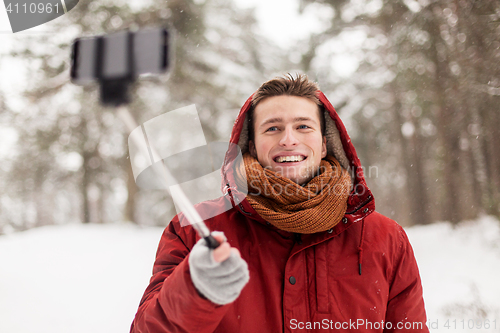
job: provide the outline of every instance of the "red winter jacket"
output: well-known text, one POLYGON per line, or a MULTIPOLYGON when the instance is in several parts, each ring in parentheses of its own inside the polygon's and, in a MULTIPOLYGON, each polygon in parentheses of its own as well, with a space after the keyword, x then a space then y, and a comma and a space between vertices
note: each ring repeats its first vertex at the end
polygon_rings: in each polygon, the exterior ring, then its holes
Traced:
MULTIPOLYGON (((348 332, 428 332, 420 278, 413 252, 404 230, 394 221, 376 212, 373 197, 366 184, 358 157, 344 126, 333 107, 320 91, 319 97, 336 128, 328 135, 337 137, 338 146, 328 150, 350 167, 355 187, 348 200, 348 209, 341 223, 326 232, 299 235, 279 230, 268 223, 255 212, 246 200, 234 205, 235 188, 231 171, 223 166, 223 175, 227 184, 224 197, 197 205, 197 209, 222 213, 205 221, 210 229, 224 232, 231 246, 238 248, 249 266, 250 280, 235 302, 223 306, 217 305, 199 295, 189 276, 188 255, 198 238, 191 226, 181 227, 179 221, 183 216, 177 215, 165 230, 161 238, 150 284, 146 290, 131 328, 131 333, 192 332, 322 332, 342 330, 348 332)), ((245 115, 250 106, 250 98, 242 108, 233 129, 230 141, 246 149, 245 115)))

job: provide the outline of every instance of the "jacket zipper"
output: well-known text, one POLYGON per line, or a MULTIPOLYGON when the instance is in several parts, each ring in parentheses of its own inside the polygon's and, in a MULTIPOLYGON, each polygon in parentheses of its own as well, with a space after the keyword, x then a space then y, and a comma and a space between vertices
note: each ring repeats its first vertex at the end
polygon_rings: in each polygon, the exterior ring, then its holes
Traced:
POLYGON ((295 233, 294 236, 294 240, 298 245, 302 245, 302 243, 301 234, 297 233, 295 233))
MULTIPOLYGON (((233 204, 235 204, 234 200, 233 199, 231 189, 228 183, 227 185, 226 183, 227 191, 225 195, 229 195, 233 204)), ((252 214, 252 213, 245 211, 242 204, 240 203, 239 202, 238 206, 242 212, 246 215, 251 216, 252 214)))

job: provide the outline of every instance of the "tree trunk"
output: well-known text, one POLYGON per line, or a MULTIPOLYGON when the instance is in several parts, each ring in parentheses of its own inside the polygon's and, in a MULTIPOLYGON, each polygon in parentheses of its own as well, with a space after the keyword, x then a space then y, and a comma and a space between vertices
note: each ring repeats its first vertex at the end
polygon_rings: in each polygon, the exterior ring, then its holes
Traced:
POLYGON ((429 211, 427 194, 425 184, 425 180, 423 168, 423 159, 421 145, 418 131, 414 132, 409 142, 400 129, 404 122, 401 116, 402 103, 399 98, 396 86, 396 82, 392 82, 391 88, 395 97, 395 103, 393 108, 393 112, 395 121, 395 132, 400 146, 403 163, 406 173, 408 195, 410 207, 410 220, 413 225, 422 224, 428 224, 432 222, 429 211))
POLYGON ((437 125, 442 151, 443 175, 442 177, 444 189, 444 204, 441 213, 441 219, 449 220, 453 223, 458 223, 461 219, 461 213, 459 201, 459 190, 458 185, 460 174, 460 170, 459 159, 460 155, 459 142, 459 137, 455 131, 454 120, 456 116, 453 112, 453 107, 447 103, 447 82, 449 81, 448 72, 448 63, 447 59, 441 59, 437 52, 440 45, 444 48, 445 46, 437 41, 440 35, 440 31, 438 18, 431 14, 428 23, 429 32, 433 41, 429 51, 430 58, 436 66, 436 70, 434 82, 434 88, 436 99, 436 104, 439 109, 437 117, 437 125))

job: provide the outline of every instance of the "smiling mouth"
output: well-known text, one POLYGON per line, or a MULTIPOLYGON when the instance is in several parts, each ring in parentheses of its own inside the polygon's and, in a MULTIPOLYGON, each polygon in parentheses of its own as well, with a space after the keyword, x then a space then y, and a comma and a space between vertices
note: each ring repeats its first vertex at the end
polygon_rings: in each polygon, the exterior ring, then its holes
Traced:
POLYGON ((300 155, 296 155, 298 156, 279 156, 274 159, 275 162, 280 163, 287 163, 300 162, 306 159, 307 157, 300 155))

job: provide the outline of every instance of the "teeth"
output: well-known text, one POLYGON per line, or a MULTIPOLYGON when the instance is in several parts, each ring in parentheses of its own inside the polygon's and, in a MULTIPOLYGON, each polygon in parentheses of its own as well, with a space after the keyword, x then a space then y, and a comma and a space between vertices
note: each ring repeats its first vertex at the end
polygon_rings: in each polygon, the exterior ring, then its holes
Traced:
POLYGON ((305 159, 304 158, 303 156, 281 156, 276 158, 276 162, 280 163, 285 162, 299 162, 305 159))

